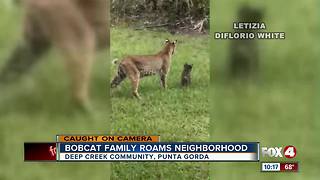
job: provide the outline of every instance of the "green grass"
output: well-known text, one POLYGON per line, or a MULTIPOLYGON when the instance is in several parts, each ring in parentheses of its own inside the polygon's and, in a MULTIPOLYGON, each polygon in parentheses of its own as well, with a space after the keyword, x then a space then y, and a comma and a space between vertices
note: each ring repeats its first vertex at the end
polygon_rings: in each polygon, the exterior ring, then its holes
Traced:
MULTIPOLYGON (((153 134, 161 136, 161 141, 207 141, 209 136, 208 131, 209 120, 208 107, 208 95, 209 71, 208 36, 203 36, 171 35, 167 33, 146 31, 136 31, 129 29, 117 27, 112 29, 111 34, 111 59, 118 58, 120 59, 127 55, 135 55, 152 54, 158 52, 162 47, 165 39, 168 38, 172 40, 177 39, 178 41, 176 52, 173 57, 171 69, 168 78, 168 89, 164 90, 160 88, 159 76, 147 77, 141 80, 139 91, 143 100, 138 100, 131 97, 131 86, 129 81, 127 80, 121 84, 119 89, 112 91, 112 128, 114 133, 137 134, 153 134), (180 79, 183 66, 186 63, 194 64, 192 72, 192 84, 189 88, 183 89, 180 86, 180 79)), ((112 178, 119 179, 208 179, 208 163, 113 163, 112 168, 112 178)), ((115 75, 117 66, 113 66, 111 72, 115 75)))
MULTIPOLYGON (((97 134, 108 133, 110 129, 109 123, 110 107, 106 89, 108 72, 106 65, 107 52, 103 52, 98 55, 93 72, 92 83, 92 103, 93 109, 91 114, 82 113, 72 108, 70 101, 68 76, 65 69, 63 57, 54 50, 42 59, 40 63, 35 67, 32 72, 26 75, 19 81, 15 82, 9 86, 0 88, 0 145, 1 149, 0 158, 0 179, 24 179, 28 180, 47 179, 59 179, 63 180, 74 179, 105 179, 109 177, 110 164, 92 163, 87 164, 83 163, 67 163, 63 164, 53 163, 25 163, 23 160, 23 142, 55 142, 55 134, 61 134, 66 133, 71 134, 83 134, 88 133, 97 134)), ((1 15, 0 20, 0 26, 1 30, 0 35, 0 68, 1 68, 12 49, 21 38, 20 31, 22 13, 16 8, 10 10, 4 9, 0 6, 1 15)))
MULTIPOLYGON (((211 32, 220 31, 232 31, 232 23, 236 16, 236 11, 242 2, 247 2, 265 7, 265 21, 268 31, 286 31, 286 40, 281 41, 271 40, 260 40, 261 64, 260 76, 256 82, 236 81, 227 78, 228 45, 228 41, 212 40, 211 45, 212 52, 211 57, 211 85, 211 99, 212 105, 211 112, 211 141, 260 141, 262 146, 276 146, 295 145, 298 151, 297 156, 294 160, 299 161, 300 165, 299 173, 260 173, 260 163, 220 163, 212 164, 210 177, 214 179, 296 179, 318 179, 318 172, 319 156, 317 151, 320 147, 317 138, 320 134, 316 130, 319 124, 315 99, 320 89, 316 89, 319 48, 319 43, 314 40, 319 38, 319 23, 316 19, 316 1, 311 0, 307 1, 269 1, 265 2, 253 1, 218 0, 211 4, 212 19, 211 32)), ((271 159, 261 158, 265 161, 270 160, 276 161, 281 159, 271 159)))

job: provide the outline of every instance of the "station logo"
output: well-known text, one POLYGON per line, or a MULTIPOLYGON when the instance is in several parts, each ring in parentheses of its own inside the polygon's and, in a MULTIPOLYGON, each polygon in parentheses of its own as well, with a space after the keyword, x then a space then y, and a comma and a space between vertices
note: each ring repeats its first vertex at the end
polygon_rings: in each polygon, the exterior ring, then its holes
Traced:
POLYGON ((284 157, 291 159, 296 157, 297 151, 295 147, 296 146, 289 145, 291 146, 279 147, 262 147, 261 149, 261 153, 263 157, 283 158, 284 157))

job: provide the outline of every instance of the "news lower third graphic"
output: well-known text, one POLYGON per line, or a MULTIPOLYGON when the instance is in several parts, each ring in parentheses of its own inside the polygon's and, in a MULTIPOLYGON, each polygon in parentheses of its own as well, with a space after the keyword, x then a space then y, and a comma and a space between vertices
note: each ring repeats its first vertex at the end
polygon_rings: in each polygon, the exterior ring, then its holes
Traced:
POLYGON ((38 148, 39 143, 25 143, 25 161, 43 161, 41 160, 62 162, 73 161, 80 161, 84 162, 93 161, 137 161, 174 161, 178 162, 189 161, 195 161, 199 162, 206 161, 259 161, 259 143, 255 142, 160 142, 160 136, 114 136, 98 135, 100 136, 88 135, 84 136, 78 135, 58 135, 56 138, 57 142, 45 144, 46 143, 41 143, 41 149, 38 148), (47 155, 47 159, 44 158, 43 154, 47 155))
POLYGON ((297 153, 296 147, 291 145, 282 147, 260 147, 260 142, 160 142, 160 136, 149 136, 145 135, 141 136, 83 135, 56 135, 56 142, 44 143, 33 142, 24 144, 24 161, 73 162, 149 162, 163 161, 172 162, 260 162, 260 153, 262 158, 275 158, 276 162, 261 162, 261 172, 298 172, 298 161, 291 162, 287 161, 296 157, 297 153))

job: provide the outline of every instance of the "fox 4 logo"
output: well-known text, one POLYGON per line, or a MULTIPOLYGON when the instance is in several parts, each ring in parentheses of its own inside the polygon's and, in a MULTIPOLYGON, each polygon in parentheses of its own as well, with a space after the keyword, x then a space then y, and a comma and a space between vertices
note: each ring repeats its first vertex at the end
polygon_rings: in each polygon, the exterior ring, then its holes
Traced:
POLYGON ((269 156, 267 157, 281 158, 283 157, 283 153, 286 158, 292 158, 296 157, 297 152, 295 146, 286 146, 284 149, 281 147, 263 147, 262 146, 261 151, 263 157, 269 156), (283 149, 283 151, 281 150, 283 149))

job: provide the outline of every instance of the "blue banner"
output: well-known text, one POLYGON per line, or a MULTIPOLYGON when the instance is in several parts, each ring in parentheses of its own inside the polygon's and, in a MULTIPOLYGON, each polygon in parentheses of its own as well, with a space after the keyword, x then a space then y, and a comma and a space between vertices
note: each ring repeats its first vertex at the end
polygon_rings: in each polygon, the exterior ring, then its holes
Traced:
POLYGON ((145 143, 95 143, 89 142, 87 143, 59 143, 59 152, 64 153, 74 152, 97 153, 110 152, 145 153, 169 152, 184 153, 190 152, 199 153, 221 152, 222 153, 232 153, 236 152, 241 153, 258 153, 258 142, 187 142, 173 142, 145 143))

